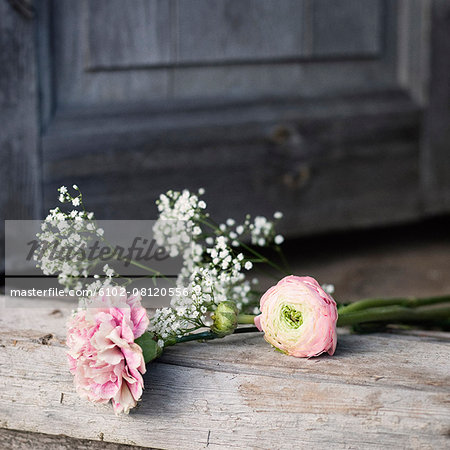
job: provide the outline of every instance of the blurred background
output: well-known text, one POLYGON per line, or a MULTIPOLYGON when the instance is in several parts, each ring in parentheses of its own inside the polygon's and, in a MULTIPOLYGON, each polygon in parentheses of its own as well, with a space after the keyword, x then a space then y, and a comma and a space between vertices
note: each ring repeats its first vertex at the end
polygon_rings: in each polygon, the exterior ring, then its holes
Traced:
POLYGON ((58 186, 79 184, 87 206, 102 219, 151 219, 156 217, 155 198, 168 189, 204 189, 211 212, 220 220, 230 216, 240 219, 247 213, 271 216, 276 210, 285 212, 281 230, 287 237, 285 246, 298 272, 314 274, 336 284, 345 296, 431 294, 450 289, 450 76, 450 1, 443 0, 0 0, 0 207, 2 219, 41 218, 56 202, 58 186))

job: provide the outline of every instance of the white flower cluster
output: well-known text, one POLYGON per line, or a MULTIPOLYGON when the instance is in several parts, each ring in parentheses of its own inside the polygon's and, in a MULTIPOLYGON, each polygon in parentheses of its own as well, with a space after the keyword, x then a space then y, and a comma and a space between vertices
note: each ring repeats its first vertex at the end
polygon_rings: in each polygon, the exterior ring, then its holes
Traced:
MULTIPOLYGON (((67 213, 57 207, 50 211, 45 220, 41 225, 42 232, 37 234, 39 246, 34 253, 33 258, 37 261, 36 265, 47 275, 58 274, 58 282, 68 290, 72 288, 77 290, 83 288, 82 279, 86 279, 96 262, 86 259, 86 250, 89 240, 94 236, 98 237, 103 235, 103 229, 97 227, 93 213, 83 210, 73 210, 67 213)), ((63 203, 70 203, 75 206, 82 206, 81 195, 76 185, 72 186, 78 194, 73 198, 64 185, 59 190, 59 200, 63 203)), ((110 268, 105 266, 106 277, 111 278, 115 272, 110 268)), ((101 282, 94 282, 91 287, 96 286, 101 282)), ((91 288, 86 285, 84 289, 91 288)))
MULTIPOLYGON (((184 251, 194 239, 200 235, 202 231, 198 223, 202 210, 206 208, 206 203, 196 195, 190 193, 187 189, 180 192, 170 190, 165 194, 161 194, 159 200, 156 201, 159 212, 159 217, 154 226, 154 237, 158 245, 163 246, 167 249, 171 257, 175 257, 184 251)), ((205 191, 199 190, 200 195, 205 191)))
MULTIPOLYGON (((189 286, 189 294, 185 296, 176 296, 172 298, 171 307, 158 310, 151 321, 150 330, 163 339, 184 334, 189 330, 211 325, 210 315, 219 303, 226 300, 234 301, 239 309, 248 304, 255 295, 252 291, 251 284, 246 278, 243 271, 252 269, 253 263, 241 253, 237 253, 232 249, 239 245, 239 236, 250 229, 251 224, 248 217, 243 225, 238 225, 233 229, 236 223, 233 219, 228 219, 226 223, 217 227, 208 220, 208 216, 204 211, 206 204, 187 191, 180 193, 170 191, 165 196, 161 196, 158 205, 161 215, 155 225, 154 231, 158 235, 157 242, 161 245, 168 244, 175 247, 171 253, 181 253, 183 257, 183 265, 177 281, 177 287, 182 288, 189 286), (176 227, 167 224, 167 220, 177 223, 176 227), (176 233, 176 239, 172 239, 171 233, 176 233)), ((179 290, 179 292, 185 292, 184 288, 179 290)), ((252 282, 257 284, 257 278, 252 282)))
MULTIPOLYGON (((248 237, 252 245, 263 247, 273 244, 278 246, 284 242, 284 238, 281 234, 277 234, 275 228, 276 223, 263 216, 256 216, 252 221, 250 215, 246 215, 244 222, 241 224, 236 224, 235 220, 231 218, 227 219, 225 223, 220 224, 218 227, 221 232, 226 236, 230 238, 230 242, 232 246, 237 247, 241 245, 243 240, 244 240, 248 237)), ((276 221, 280 220, 283 216, 282 212, 274 212, 274 220, 276 221)), ((206 241, 208 244, 212 243, 212 238, 207 238, 206 241)))
POLYGON ((207 327, 212 324, 210 316, 220 302, 227 300, 235 301, 239 309, 249 302, 251 287, 245 276, 241 271, 243 262, 248 271, 252 266, 243 260, 245 256, 241 253, 235 256, 226 244, 226 238, 218 236, 214 247, 206 249, 204 254, 201 245, 195 244, 191 246, 194 251, 191 255, 186 251, 184 255, 184 264, 177 281, 178 292, 186 292, 185 286, 189 287, 187 295, 174 296, 171 301, 171 308, 165 308, 157 310, 150 324, 150 330, 164 340, 172 336, 180 336, 202 327, 207 327), (202 258, 205 254, 211 256, 206 261, 202 258), (202 254, 197 253, 201 248, 202 254))
MULTIPOLYGON (((251 241, 253 245, 257 245, 263 247, 273 242, 277 245, 279 245, 284 241, 284 237, 280 234, 276 234, 275 230, 275 226, 274 222, 270 221, 265 217, 261 216, 256 216, 253 222, 249 226, 251 241)), ((274 215, 274 219, 281 219, 283 216, 281 212, 276 212, 274 215)))
MULTIPOLYGON (((172 257, 181 255, 184 260, 177 281, 176 295, 172 298, 170 307, 157 310, 150 324, 150 330, 157 336, 159 345, 196 330, 212 325, 211 316, 218 304, 227 300, 235 302, 239 311, 245 306, 251 308, 258 295, 252 287, 259 280, 247 281, 245 271, 251 270, 254 262, 260 263, 270 261, 247 245, 246 241, 259 246, 279 245, 284 237, 275 233, 274 222, 258 215, 252 222, 250 215, 246 216, 244 223, 238 224, 231 217, 224 224, 216 225, 205 211, 206 203, 199 198, 205 192, 201 188, 196 195, 186 190, 181 192, 170 191, 160 196, 157 204, 160 215, 154 226, 154 237, 158 245, 165 247, 172 257), (251 256, 238 251, 238 246, 251 256)), ((58 280, 67 288, 85 289, 94 292, 120 282, 120 278, 109 265, 103 265, 104 281, 96 274, 92 283, 83 285, 100 261, 89 261, 87 257, 53 258, 54 253, 69 246, 73 255, 86 255, 84 251, 92 238, 103 239, 103 230, 97 226, 93 213, 85 210, 79 188, 74 185, 76 195, 72 196, 64 185, 59 190, 59 200, 78 208, 66 213, 57 208, 51 211, 42 226, 42 232, 38 236, 42 247, 36 251, 35 258, 45 274, 58 274, 58 280)), ((278 212, 273 215, 275 220, 281 219, 282 214, 278 212)), ((132 279, 124 279, 126 284, 132 279)))

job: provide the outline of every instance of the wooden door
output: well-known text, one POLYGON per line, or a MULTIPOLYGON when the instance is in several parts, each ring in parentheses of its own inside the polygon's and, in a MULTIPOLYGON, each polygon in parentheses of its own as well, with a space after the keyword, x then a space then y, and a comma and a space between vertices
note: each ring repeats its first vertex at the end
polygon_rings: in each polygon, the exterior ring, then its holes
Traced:
MULTIPOLYGON (((43 204, 42 212, 55 204, 55 189, 62 184, 78 183, 84 191, 90 208, 97 210, 100 218, 154 218, 154 199, 164 190, 205 187, 213 210, 221 218, 249 213, 268 214, 276 210, 285 211, 284 231, 293 235, 411 220, 450 210, 449 63, 450 4, 444 0, 44 0, 35 2, 35 19, 16 19, 37 24, 36 42, 30 47, 37 52, 38 70, 27 75, 27 90, 35 82, 39 88, 39 142, 27 144, 28 165, 38 164, 42 180, 25 172, 11 182, 19 185, 26 177, 35 188, 27 190, 20 201, 25 204, 37 193, 43 204)), ((35 90, 22 102, 30 116, 35 90)), ((14 14, 11 3, 2 0, 2 13, 14 14)), ((2 50, 6 64, 21 55, 2 50)), ((21 43, 32 43, 33 35, 22 34, 21 43)), ((3 70, 2 77, 15 78, 3 70)))

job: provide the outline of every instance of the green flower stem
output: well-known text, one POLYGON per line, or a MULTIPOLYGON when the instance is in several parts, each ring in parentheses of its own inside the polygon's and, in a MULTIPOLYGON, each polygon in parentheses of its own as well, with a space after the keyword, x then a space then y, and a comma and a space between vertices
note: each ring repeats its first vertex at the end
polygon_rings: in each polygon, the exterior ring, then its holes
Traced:
POLYGON ((281 259, 283 265, 285 269, 286 273, 293 273, 293 272, 287 259, 282 249, 279 245, 276 245, 275 248, 276 251, 279 255, 281 259))
MULTIPOLYGON (((337 326, 348 326, 366 323, 373 323, 377 322, 390 323, 441 323, 450 320, 450 302, 448 297, 442 297, 440 298, 447 301, 432 304, 431 298, 425 299, 415 299, 417 303, 411 303, 411 299, 402 299, 405 301, 409 301, 408 305, 419 305, 414 307, 397 304, 391 304, 366 308, 348 312, 339 312, 337 326)), ((173 342, 165 344, 168 346, 183 342, 205 340, 214 340, 225 336, 210 331, 189 334, 176 338, 173 342)), ((253 324, 255 315, 247 314, 238 314, 238 324, 253 324)), ((260 331, 254 326, 246 327, 236 328, 233 334, 237 334, 255 332, 260 331)))
POLYGON ((238 241, 241 246, 248 251, 258 258, 262 259, 262 261, 270 266, 284 275, 289 275, 289 273, 287 272, 282 268, 278 265, 267 258, 260 253, 255 250, 251 247, 241 241, 238 241))
POLYGON ((254 318, 256 317, 255 315, 247 314, 239 314, 238 317, 238 324, 254 324, 254 318))
POLYGON ((337 326, 347 326, 370 322, 401 322, 416 323, 434 321, 441 321, 446 318, 450 318, 450 303, 442 303, 440 304, 412 307, 397 305, 380 306, 352 312, 340 313, 338 319, 337 326))
MULTIPOLYGON (((430 322, 441 323, 450 320, 450 296, 444 296, 440 297, 433 297, 418 299, 376 299, 364 300, 348 306, 359 305, 352 310, 348 307, 342 307, 338 309, 338 319, 337 326, 347 326, 373 322, 398 323, 411 323, 430 322)), ((255 316, 250 314, 240 314, 238 317, 238 324, 253 324, 255 316)))
POLYGON ((357 301, 346 306, 339 307, 338 311, 340 315, 363 310, 374 307, 387 306, 395 305, 409 307, 414 307, 450 302, 450 295, 440 296, 420 298, 411 297, 409 298, 395 298, 389 299, 379 298, 365 299, 357 301))
POLYGON ((179 343, 191 341, 204 340, 210 340, 215 339, 221 337, 217 335, 217 334, 210 331, 207 331, 203 332, 190 334, 184 335, 186 336, 177 337, 175 343, 179 343))
MULTIPOLYGON (((206 332, 194 333, 190 334, 176 338, 176 342, 174 343, 179 343, 191 341, 206 340, 211 340, 219 338, 223 338, 224 336, 219 335, 211 331, 204 331, 206 332)), ((256 327, 244 327, 235 329, 233 334, 238 334, 259 331, 256 327)))

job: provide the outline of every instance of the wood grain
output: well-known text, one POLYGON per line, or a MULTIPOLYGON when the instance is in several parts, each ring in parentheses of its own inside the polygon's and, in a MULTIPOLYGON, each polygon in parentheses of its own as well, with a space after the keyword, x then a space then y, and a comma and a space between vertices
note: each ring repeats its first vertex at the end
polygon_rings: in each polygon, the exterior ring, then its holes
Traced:
POLYGON ((75 2, 60 0, 48 6, 51 11, 53 25, 50 31, 54 50, 50 55, 55 77, 55 94, 60 107, 132 102, 147 102, 151 107, 155 102, 180 101, 193 98, 200 103, 206 98, 232 98, 239 100, 253 96, 327 95, 331 93, 367 93, 397 86, 395 75, 395 56, 397 25, 384 20, 390 15, 397 16, 393 2, 386 3, 386 14, 382 16, 378 0, 369 0, 361 7, 353 0, 340 0, 339 13, 333 14, 325 3, 314 12, 312 8, 306 8, 307 1, 244 0, 240 2, 221 0, 212 3, 202 0, 182 1, 138 0, 129 9, 124 2, 75 2), (387 45, 380 51, 379 44, 382 31, 387 45))
POLYGON ((257 333, 242 340, 237 336, 209 343, 193 343, 168 349, 160 360, 151 364, 145 377, 146 390, 140 406, 128 416, 115 417, 109 406, 95 406, 79 399, 75 393, 65 362, 64 325, 70 305, 59 301, 46 301, 40 306, 28 309, 25 302, 18 302, 15 307, 3 305, 0 323, 0 422, 2 428, 55 435, 63 434, 72 438, 163 448, 325 448, 443 448, 448 445, 449 409, 449 335, 405 336, 383 334, 360 336, 340 333, 337 355, 308 360, 290 358, 273 351, 257 333), (52 337, 43 340, 42 336, 50 333, 52 337))
POLYGON ((282 208, 289 220, 284 231, 296 235, 416 220, 427 215, 448 211, 448 121, 448 6, 442 1, 403 0, 398 2, 341 0, 334 10, 329 0, 296 2, 295 12, 277 4, 279 17, 290 31, 272 42, 279 25, 270 12, 275 2, 194 2, 210 12, 205 20, 184 2, 136 1, 132 10, 117 2, 109 9, 109 2, 76 2, 63 0, 38 3, 46 19, 39 24, 39 48, 48 48, 40 52, 43 136, 42 145, 45 208, 54 207, 55 187, 75 182, 82 187, 91 207, 103 218, 154 218, 153 202, 160 192, 170 188, 207 188, 208 200, 217 205, 213 213, 221 220, 232 213, 238 218, 246 212, 269 215, 282 208), (200 58, 212 58, 208 64, 198 65, 193 61, 166 66, 168 53, 194 57, 194 49, 200 58), (264 60, 286 49, 294 50, 298 41, 306 60, 264 60), (183 32, 171 29, 171 52, 155 41, 154 31, 165 36, 173 21, 182 24, 183 32), (427 73, 430 42, 433 49, 429 85, 427 73), (263 58, 252 64, 251 54, 263 58), (154 18, 158 9, 163 26, 154 18), (89 66, 95 60, 98 67, 89 66))
POLYGON ((40 213, 41 199, 38 147, 37 96, 35 49, 33 20, 20 13, 5 1, 0 1, 0 8, 0 139, 0 178, 1 182, 0 195, 0 272, 4 272, 4 219, 33 219, 40 213))
POLYGON ((450 60, 447 56, 450 52, 450 2, 443 0, 434 0, 432 4, 432 14, 433 26, 430 31, 431 35, 431 47, 429 81, 427 93, 429 97, 429 104, 428 113, 425 117, 424 136, 424 148, 422 162, 424 168, 422 181, 425 188, 425 197, 428 210, 436 212, 445 208, 450 208, 450 153, 449 149, 450 135, 450 60))
POLYGON ((131 4, 120 0, 99 0, 86 3, 88 27, 87 52, 86 56, 88 61, 87 66, 89 70, 113 66, 117 67, 133 65, 139 65, 157 63, 162 64, 171 62, 171 11, 170 2, 166 0, 134 0, 131 4))
POLYGON ((383 1, 378 0, 313 0, 312 5, 312 41, 313 55, 323 57, 327 56, 342 57, 356 56, 363 57, 378 56, 382 50, 382 22, 385 18, 383 1))
POLYGON ((194 0, 187 2, 177 0, 177 21, 174 25, 177 30, 177 62, 186 63, 209 63, 214 62, 219 65, 224 62, 242 63, 247 64, 260 60, 275 61, 286 58, 297 59, 304 56, 303 47, 303 23, 305 19, 304 0, 287 0, 280 2, 273 0, 266 0, 262 2, 255 0, 245 0, 237 2, 226 0, 220 0, 213 2, 206 0, 194 0))
POLYGON ((54 206, 56 188, 69 179, 82 187, 89 209, 95 210, 98 217, 104 219, 152 219, 156 217, 155 199, 165 190, 207 187, 206 199, 215 218, 221 220, 233 215, 239 221, 246 213, 272 215, 275 210, 285 211, 284 232, 295 235, 360 226, 408 220, 421 214, 418 159, 419 151, 417 131, 421 116, 420 109, 400 92, 360 97, 345 96, 324 100, 293 99, 289 102, 272 100, 263 106, 254 101, 238 106, 226 102, 216 103, 215 111, 190 104, 174 113, 170 108, 149 110, 145 108, 109 108, 106 116, 104 108, 78 115, 75 110, 57 116, 43 138, 45 190, 44 195, 45 208, 54 206), (71 148, 63 147, 69 139, 71 148))
POLYGON ((73 438, 63 435, 52 435, 14 430, 9 430, 4 428, 0 428, 0 438, 3 448, 10 450, 34 450, 38 449, 53 450, 87 450, 91 449, 102 450, 137 450, 144 449, 144 447, 110 443, 109 442, 78 439, 73 438))

